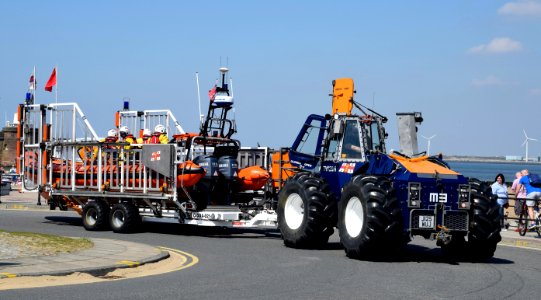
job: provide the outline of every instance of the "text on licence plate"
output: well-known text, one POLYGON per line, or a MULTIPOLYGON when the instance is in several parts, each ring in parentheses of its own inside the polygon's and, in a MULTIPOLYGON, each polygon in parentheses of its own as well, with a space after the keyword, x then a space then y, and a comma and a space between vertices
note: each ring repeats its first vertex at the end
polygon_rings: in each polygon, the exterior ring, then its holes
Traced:
POLYGON ((434 228, 434 216, 419 216, 419 228, 434 228))

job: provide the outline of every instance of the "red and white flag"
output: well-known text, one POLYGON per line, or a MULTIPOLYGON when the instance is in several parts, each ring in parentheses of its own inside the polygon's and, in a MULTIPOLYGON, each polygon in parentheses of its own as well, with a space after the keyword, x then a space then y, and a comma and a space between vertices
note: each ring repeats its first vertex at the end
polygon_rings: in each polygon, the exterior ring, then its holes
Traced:
POLYGON ((55 86, 57 82, 56 77, 56 67, 55 67, 50 77, 45 86, 45 91, 53 92, 52 91, 53 87, 55 86))
POLYGON ((211 102, 214 101, 215 96, 216 92, 216 86, 217 88, 216 83, 211 90, 209 92, 209 97, 211 102))
POLYGON ((30 77, 29 84, 29 90, 35 90, 37 82, 36 81, 34 71, 30 77))

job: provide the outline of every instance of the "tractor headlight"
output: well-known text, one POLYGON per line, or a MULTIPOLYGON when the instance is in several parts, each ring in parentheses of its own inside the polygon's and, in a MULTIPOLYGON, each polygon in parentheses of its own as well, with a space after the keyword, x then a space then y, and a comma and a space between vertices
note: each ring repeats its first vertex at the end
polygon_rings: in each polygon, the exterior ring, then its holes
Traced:
POLYGON ((471 190, 469 185, 459 185, 458 190, 458 208, 461 209, 469 209, 470 207, 470 192, 471 190))
POLYGON ((420 183, 416 183, 410 182, 408 185, 408 206, 411 207, 420 207, 421 201, 421 185, 420 183))

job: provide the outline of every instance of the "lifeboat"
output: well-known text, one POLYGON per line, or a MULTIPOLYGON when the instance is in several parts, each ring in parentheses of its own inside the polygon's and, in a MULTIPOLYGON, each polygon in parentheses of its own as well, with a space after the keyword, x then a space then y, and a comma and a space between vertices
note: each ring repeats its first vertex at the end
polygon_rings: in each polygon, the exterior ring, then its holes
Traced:
POLYGON ((262 188, 270 177, 269 172, 259 166, 252 166, 241 169, 238 173, 238 178, 242 185, 242 190, 257 190, 262 188))
MULTIPOLYGON (((191 161, 187 161, 179 165, 177 172, 177 186, 192 187, 205 176, 205 169, 191 161)), ((75 164, 75 181, 76 185, 97 185, 97 177, 90 174, 98 174, 98 165, 90 166, 79 162, 75 164)), ((55 159, 52 164, 53 174, 53 182, 57 183, 61 181, 64 184, 71 184, 71 176, 67 175, 71 173, 71 162, 67 162, 55 159)), ((129 186, 139 186, 141 170, 142 165, 136 164, 134 165, 124 165, 125 173, 128 177, 124 182, 129 186), (130 176, 134 173, 135 177, 130 176)), ((117 173, 120 167, 116 165, 105 165, 102 171, 105 175, 104 181, 106 181, 113 185, 117 185, 117 173)), ((161 186, 165 183, 162 177, 157 180, 157 176, 153 175, 148 180, 149 186, 161 186)))
POLYGON ((189 187, 194 185, 200 180, 204 177, 206 172, 205 169, 191 161, 187 161, 179 165, 177 179, 177 185, 182 186, 189 187))

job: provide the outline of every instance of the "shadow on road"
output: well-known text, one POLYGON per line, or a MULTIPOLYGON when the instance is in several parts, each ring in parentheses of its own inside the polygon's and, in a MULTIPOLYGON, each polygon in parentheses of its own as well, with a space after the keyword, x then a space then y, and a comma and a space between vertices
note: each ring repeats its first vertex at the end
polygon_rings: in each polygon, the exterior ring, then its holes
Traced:
POLYGON ((202 236, 212 238, 236 238, 247 239, 262 238, 281 239, 279 231, 275 229, 243 229, 219 227, 209 227, 178 224, 163 224, 159 223, 145 222, 143 224, 142 231, 147 232, 165 234, 191 236, 202 236))
POLYGON ((46 224, 63 225, 74 226, 78 226, 82 227, 82 221, 81 217, 61 216, 48 216, 44 218, 48 221, 42 222, 46 224))
MULTIPOLYGON (((197 236, 220 239, 222 238, 233 239, 274 239, 281 242, 281 237, 280 232, 276 229, 244 229, 217 227, 208 227, 168 223, 162 223, 144 222, 139 231, 134 233, 151 233, 186 236, 197 236)), ((420 262, 426 262, 458 265, 461 263, 470 263, 473 261, 465 255, 467 254, 466 250, 460 255, 451 256, 445 255, 439 247, 427 247, 416 244, 408 244, 404 249, 376 256, 363 257, 361 260, 366 261, 394 263, 420 262)), ((79 226, 83 231, 82 222, 81 217, 62 216, 47 216, 44 223, 65 226, 79 226)), ((319 249, 307 249, 302 251, 332 251, 344 249, 339 242, 330 242, 319 249)), ((494 257, 482 263, 495 264, 512 264, 515 262, 508 260, 494 257)))
POLYGON ((473 263, 496 264, 514 264, 514 262, 509 260, 494 257, 484 261, 473 261, 468 255, 467 250, 459 254, 451 256, 445 255, 440 247, 431 248, 419 245, 409 244, 401 251, 396 251, 390 254, 385 255, 385 254, 376 256, 368 257, 361 260, 379 262, 402 263, 415 262, 424 263, 422 262, 438 263, 454 265, 458 265, 461 263, 473 263))
MULTIPOLYGON (((275 229, 244 229, 217 227, 208 227, 168 223, 164 223, 144 222, 142 226, 135 233, 153 233, 190 236, 201 236, 213 238, 270 238, 281 239, 279 231, 275 229)), ((47 216, 46 218, 45 224, 51 224, 63 226, 77 226, 83 229, 81 217, 63 216, 47 216)))

